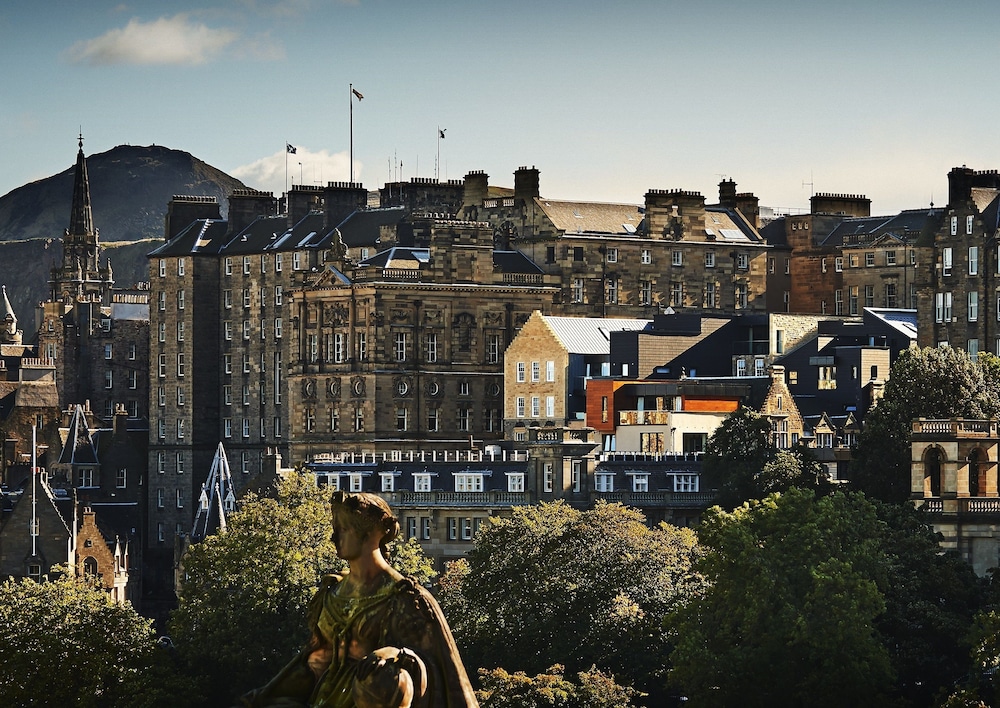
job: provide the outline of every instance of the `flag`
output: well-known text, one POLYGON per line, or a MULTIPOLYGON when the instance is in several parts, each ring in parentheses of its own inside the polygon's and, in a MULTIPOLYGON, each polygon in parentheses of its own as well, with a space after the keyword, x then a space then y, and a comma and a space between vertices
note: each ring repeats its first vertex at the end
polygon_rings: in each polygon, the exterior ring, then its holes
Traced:
POLYGON ((351 88, 352 92, 354 96, 356 96, 359 101, 363 99, 364 97, 358 90, 351 88))
POLYGON ((296 154, 296 148, 292 145, 290 143, 286 143, 286 149, 287 153, 292 154, 296 154))
POLYGON ((442 139, 446 138, 445 137, 445 130, 447 129, 439 129, 439 137, 442 139))

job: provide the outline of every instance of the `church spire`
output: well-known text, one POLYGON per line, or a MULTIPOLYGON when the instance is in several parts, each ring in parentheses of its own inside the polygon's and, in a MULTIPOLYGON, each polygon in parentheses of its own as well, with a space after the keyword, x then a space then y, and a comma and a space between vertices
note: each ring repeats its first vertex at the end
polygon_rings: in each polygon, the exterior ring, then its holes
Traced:
POLYGON ((94 228, 88 175, 86 162, 82 147, 83 143, 82 131, 78 142, 79 148, 75 170, 73 199, 68 232, 70 236, 77 237, 93 238, 94 228))

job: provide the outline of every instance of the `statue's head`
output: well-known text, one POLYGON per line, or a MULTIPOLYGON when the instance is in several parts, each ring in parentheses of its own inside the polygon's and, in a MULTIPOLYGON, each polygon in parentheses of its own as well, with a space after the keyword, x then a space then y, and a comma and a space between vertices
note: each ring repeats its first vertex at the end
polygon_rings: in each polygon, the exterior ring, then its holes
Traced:
POLYGON ((398 520, 384 499, 374 494, 366 493, 351 493, 337 490, 331 498, 331 510, 334 527, 349 526, 361 537, 366 537, 372 533, 378 534, 380 541, 379 546, 384 557, 387 553, 386 545, 396 538, 400 531, 398 520))

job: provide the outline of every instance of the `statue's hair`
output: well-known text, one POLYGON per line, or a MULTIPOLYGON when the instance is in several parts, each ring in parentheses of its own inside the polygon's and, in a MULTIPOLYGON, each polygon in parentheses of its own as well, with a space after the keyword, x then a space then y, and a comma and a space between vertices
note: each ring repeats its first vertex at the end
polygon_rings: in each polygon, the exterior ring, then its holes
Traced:
POLYGON ((352 525, 354 529, 364 535, 377 530, 381 535, 379 546, 383 556, 387 557, 387 544, 395 539, 400 534, 400 526, 397 518, 393 513, 385 500, 377 495, 369 493, 350 493, 342 491, 335 491, 331 499, 331 512, 334 517, 339 517, 352 525))

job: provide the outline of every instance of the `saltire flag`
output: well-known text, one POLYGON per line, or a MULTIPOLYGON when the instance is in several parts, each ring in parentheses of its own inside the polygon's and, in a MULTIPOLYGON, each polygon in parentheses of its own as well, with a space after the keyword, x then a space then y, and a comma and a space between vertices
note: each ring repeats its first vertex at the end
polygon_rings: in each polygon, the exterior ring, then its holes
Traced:
POLYGON ((286 143, 286 149, 287 153, 292 154, 296 154, 297 150, 294 146, 289 143, 286 143))
POLYGON ((439 129, 439 137, 442 139, 446 138, 445 137, 445 130, 447 129, 439 129))

